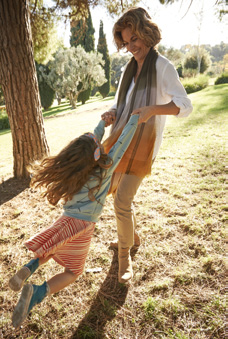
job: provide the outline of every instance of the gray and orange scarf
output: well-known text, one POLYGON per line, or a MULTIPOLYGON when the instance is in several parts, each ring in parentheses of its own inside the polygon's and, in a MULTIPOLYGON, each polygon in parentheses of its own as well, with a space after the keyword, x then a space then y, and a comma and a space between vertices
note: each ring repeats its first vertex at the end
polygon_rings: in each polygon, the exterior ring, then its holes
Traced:
MULTIPOLYGON (((155 49, 151 48, 146 57, 141 70, 134 87, 131 93, 127 105, 126 102, 126 95, 133 78, 135 76, 137 69, 137 63, 133 56, 127 66, 120 86, 117 104, 116 120, 112 127, 110 135, 103 143, 104 149, 108 153, 111 147, 115 144, 123 129, 129 119, 130 115, 134 109, 145 106, 150 106, 156 104, 156 93, 157 89, 156 72, 156 61, 158 56, 158 52, 155 49)), ((131 143, 119 164, 115 172, 120 173, 132 174, 140 177, 144 177, 151 172, 152 158, 156 136, 155 116, 153 116, 145 123, 140 124, 137 129, 131 143)))

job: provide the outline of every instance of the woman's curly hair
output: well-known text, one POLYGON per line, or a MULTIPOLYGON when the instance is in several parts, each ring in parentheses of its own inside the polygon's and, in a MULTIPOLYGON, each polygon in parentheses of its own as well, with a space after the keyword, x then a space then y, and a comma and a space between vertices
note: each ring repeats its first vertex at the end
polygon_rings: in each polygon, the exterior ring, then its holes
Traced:
POLYGON ((113 30, 113 34, 115 43, 117 47, 118 51, 124 47, 124 42, 122 36, 122 31, 126 28, 130 28, 134 34, 144 42, 147 47, 154 47, 160 42, 161 38, 161 33, 157 25, 153 23, 150 16, 146 10, 140 7, 133 7, 123 14, 117 21, 114 25, 113 30))
MULTIPOLYGON (((86 183, 89 179, 91 175, 97 177, 99 183, 96 188, 99 188, 108 168, 111 166, 112 162, 111 158, 106 154, 101 152, 101 155, 98 161, 95 161, 94 156, 94 152, 97 146, 94 140, 84 135, 82 135, 72 141, 55 156, 44 157, 40 164, 35 163, 29 166, 28 170, 32 175, 30 186, 36 188, 44 188, 44 195, 52 205, 56 205, 59 200, 63 199, 64 203, 73 198, 73 195, 80 191, 80 190, 86 183)), ((93 192, 89 192, 89 197, 93 196, 93 192)), ((94 192, 94 187, 92 191, 94 192)))

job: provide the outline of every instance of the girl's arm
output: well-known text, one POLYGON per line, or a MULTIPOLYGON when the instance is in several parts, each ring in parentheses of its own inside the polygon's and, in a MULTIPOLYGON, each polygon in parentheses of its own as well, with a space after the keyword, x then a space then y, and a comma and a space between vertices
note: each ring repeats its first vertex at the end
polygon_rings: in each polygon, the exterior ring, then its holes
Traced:
POLYGON ((100 141, 102 140, 105 130, 105 122, 104 120, 100 120, 100 121, 97 126, 94 130, 94 134, 98 139, 100 141))
POLYGON ((129 120, 127 124, 125 126, 120 136, 109 152, 108 155, 112 158, 113 162, 112 166, 108 169, 108 174, 113 173, 114 169, 115 170, 119 163, 121 159, 131 142, 136 130, 137 129, 139 116, 137 115, 132 115, 129 120))

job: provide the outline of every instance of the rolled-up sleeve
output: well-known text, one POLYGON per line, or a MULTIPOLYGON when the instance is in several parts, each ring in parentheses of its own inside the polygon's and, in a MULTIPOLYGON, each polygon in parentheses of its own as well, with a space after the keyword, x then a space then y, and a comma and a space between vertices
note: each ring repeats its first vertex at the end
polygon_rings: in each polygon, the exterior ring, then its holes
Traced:
POLYGON ((176 117, 186 117, 192 112, 193 108, 191 101, 188 97, 185 89, 181 83, 177 72, 173 65, 169 62, 168 62, 164 70, 163 75, 163 85, 162 92, 163 90, 165 95, 170 95, 171 99, 180 110, 176 117))
POLYGON ((97 137, 99 141, 101 141, 104 135, 105 127, 105 122, 104 120, 100 120, 98 124, 94 130, 93 134, 97 137))

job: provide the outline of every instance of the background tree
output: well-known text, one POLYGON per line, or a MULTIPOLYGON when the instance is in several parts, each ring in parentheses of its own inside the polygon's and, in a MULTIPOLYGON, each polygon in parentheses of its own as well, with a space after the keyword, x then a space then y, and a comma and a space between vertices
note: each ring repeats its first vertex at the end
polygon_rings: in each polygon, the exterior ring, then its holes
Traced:
POLYGON ((222 41, 219 45, 211 46, 210 45, 202 46, 211 54, 212 58, 213 63, 214 62, 218 62, 223 60, 224 55, 228 53, 228 44, 223 42, 222 41))
MULTIPOLYGON (((78 20, 74 19, 71 20, 71 30, 70 43, 72 47, 76 47, 80 45, 84 48, 86 52, 94 51, 95 47, 95 41, 94 34, 95 30, 93 26, 91 14, 90 10, 88 8, 88 14, 82 18, 78 20)), ((78 97, 78 101, 81 101, 83 105, 90 98, 91 92, 91 85, 90 85, 87 90, 81 92, 78 97)))
POLYGON ((87 16, 85 16, 77 20, 75 18, 71 19, 70 26, 71 26, 70 31, 71 35, 70 36, 70 43, 71 47, 76 47, 80 45, 84 48, 86 52, 94 51, 95 49, 95 40, 94 36, 95 30, 93 26, 91 14, 90 9, 88 9, 88 11, 87 16))
POLYGON ((103 23, 104 22, 100 21, 100 25, 98 42, 97 51, 102 54, 104 62, 104 66, 103 67, 105 72, 105 76, 107 81, 101 86, 99 87, 99 91, 103 98, 107 96, 110 90, 110 60, 107 43, 106 41, 106 37, 103 30, 103 23))
POLYGON ((200 8, 201 7, 197 13, 195 13, 195 16, 197 20, 198 39, 198 43, 195 49, 196 53, 197 61, 197 74, 202 73, 201 69, 202 69, 201 63, 202 64, 201 60, 202 56, 200 45, 201 32, 202 26, 204 19, 205 10, 204 9, 204 0, 202 0, 200 8))
POLYGON ((43 0, 30 0, 29 4, 30 10, 30 18, 32 33, 33 44, 34 56, 35 60, 39 63, 47 63, 51 56, 58 48, 61 43, 63 44, 63 42, 60 42, 57 36, 57 32, 56 27, 58 21, 50 9, 43 6, 43 0))
POLYGON ((50 70, 47 65, 43 65, 39 64, 36 63, 36 68, 38 81, 40 97, 41 99, 41 103, 42 107, 46 110, 50 107, 52 106, 55 96, 55 92, 48 84, 42 74, 40 70, 40 69, 42 65, 43 71, 47 76, 50 72, 50 70))
POLYGON ((158 48, 159 52, 170 60, 174 65, 176 67, 180 64, 183 59, 184 53, 179 50, 181 49, 176 49, 172 47, 167 48, 164 46, 160 44, 159 44, 158 48))
POLYGON ((186 55, 183 65, 184 65, 184 69, 190 70, 188 69, 195 70, 196 75, 198 72, 198 53, 200 53, 200 68, 199 70, 201 75, 203 73, 210 67, 211 63, 210 55, 209 54, 205 49, 202 48, 198 51, 197 45, 191 52, 186 55))
POLYGON ((166 57, 172 62, 176 69, 180 77, 184 76, 183 75, 183 68, 182 61, 184 57, 184 53, 181 50, 173 48, 174 47, 167 48, 161 44, 159 44, 158 49, 160 53, 166 57))
POLYGON ((46 75, 43 71, 42 67, 40 67, 40 71, 50 87, 61 95, 63 95, 69 99, 72 106, 72 108, 76 108, 77 99, 79 94, 83 91, 87 89, 91 84, 95 84, 100 85, 104 83, 106 79, 101 64, 103 63, 101 54, 95 52, 91 52, 87 53, 79 44, 79 46, 70 48, 65 50, 63 49, 58 50, 55 56, 54 60, 50 61, 48 65, 50 69, 50 73, 46 75))
MULTIPOLYGON (((215 0, 214 4, 215 10, 217 14, 217 17, 221 20, 223 19, 226 14, 228 14, 227 6, 228 2, 227 0, 215 0)), ((162 5, 166 5, 174 3, 180 1, 178 0, 159 0, 159 1, 162 5)), ((194 1, 197 1, 200 6, 199 0, 189 0, 189 4, 188 8, 187 12, 188 11, 194 1)), ((201 2, 203 1, 205 0, 201 0, 201 2)), ((181 3, 182 5, 182 2, 181 3)))
POLYGON ((24 177, 28 176, 26 167, 31 161, 39 159, 46 155, 49 150, 45 134, 40 100, 33 51, 31 29, 29 15, 29 4, 27 0, 20 0, 16 1, 10 0, 0 0, 0 47, 0 81, 4 95, 6 104, 6 108, 10 124, 13 142, 14 172, 14 177, 24 177))
POLYGON ((217 7, 216 10, 219 18, 221 21, 224 17, 224 16, 228 14, 228 7, 227 9, 228 1, 226 0, 217 0, 216 3, 217 7))
POLYGON ((131 57, 129 54, 121 55, 119 53, 115 53, 111 55, 111 84, 115 91, 117 90, 118 84, 124 67, 130 59, 131 57))
POLYGON ((111 1, 107 0, 103 0, 104 5, 108 10, 108 12, 112 15, 120 15, 126 10, 131 7, 137 6, 139 4, 140 0, 113 0, 111 1))

